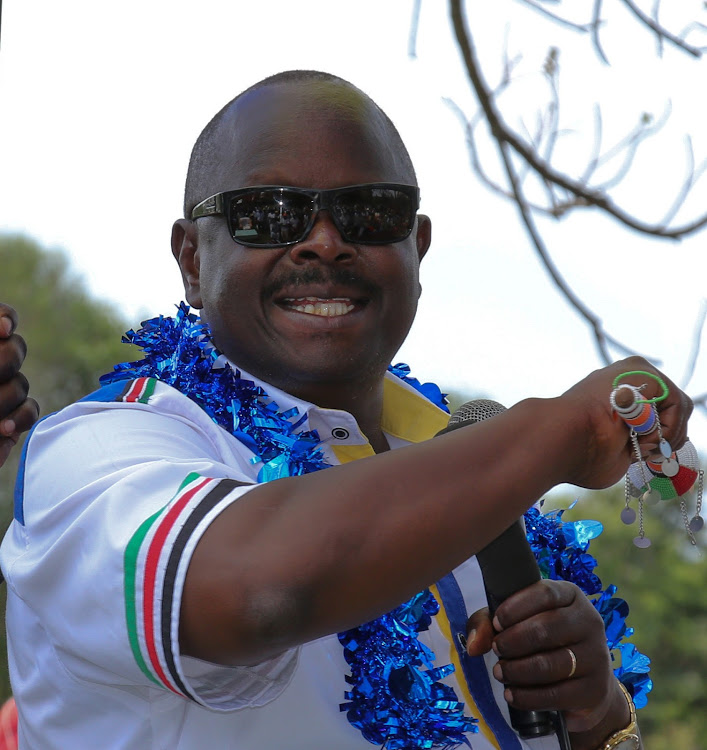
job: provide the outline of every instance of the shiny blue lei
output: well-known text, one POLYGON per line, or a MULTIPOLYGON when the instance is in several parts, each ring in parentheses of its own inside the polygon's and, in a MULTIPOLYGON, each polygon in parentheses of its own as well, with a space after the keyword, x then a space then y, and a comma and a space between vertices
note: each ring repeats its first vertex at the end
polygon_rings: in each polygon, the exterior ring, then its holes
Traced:
MULTIPOLYGON (((464 715, 464 704, 459 701, 453 688, 440 681, 455 670, 452 665, 434 667, 435 654, 416 637, 428 628, 440 605, 427 589, 382 617, 337 635, 352 673, 345 678, 350 687, 340 708, 365 739, 388 750, 409 750, 471 746, 465 734, 478 731, 477 720, 464 715)), ((260 463, 258 482, 305 474, 327 468, 316 431, 300 430, 307 416, 300 417, 297 408, 282 412, 263 389, 234 371, 211 342, 208 327, 181 302, 174 318, 160 316, 144 322, 138 331, 129 330, 122 339, 144 351, 144 359, 117 364, 112 372, 101 377, 101 384, 151 376, 179 390, 202 408, 214 422, 232 434, 254 453, 253 463, 260 463)), ((528 538, 545 577, 573 581, 588 595, 600 594, 592 601, 604 620, 611 657, 621 661, 614 674, 626 685, 638 708, 644 705, 652 684, 647 675, 649 660, 624 640, 634 632, 624 624, 629 609, 625 601, 614 597, 617 587, 609 586, 604 592, 593 570, 597 561, 586 552, 591 539, 601 534, 601 525, 594 521, 562 522, 563 510, 543 514, 532 508, 526 515, 528 538)), ((406 364, 391 366, 389 370, 446 411, 446 399, 437 386, 413 379, 406 364)))

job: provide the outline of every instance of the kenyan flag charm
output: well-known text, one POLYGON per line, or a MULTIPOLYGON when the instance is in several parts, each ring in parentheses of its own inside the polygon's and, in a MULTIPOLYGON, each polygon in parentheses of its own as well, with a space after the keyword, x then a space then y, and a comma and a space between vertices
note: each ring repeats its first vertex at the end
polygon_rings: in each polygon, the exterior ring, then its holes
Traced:
POLYGON ((645 536, 643 524, 643 505, 654 505, 661 501, 678 500, 680 507, 686 532, 692 544, 697 544, 694 535, 705 526, 701 513, 704 472, 700 469, 697 451, 689 440, 677 451, 672 450, 666 440, 662 439, 659 451, 631 465, 626 476, 626 503, 620 517, 624 523, 630 524, 639 518, 639 535, 633 540, 636 546, 642 548, 650 546, 650 539, 645 536), (690 518, 687 507, 686 496, 693 488, 697 487, 697 500, 695 514, 690 518), (638 499, 638 513, 629 505, 632 499, 638 499))

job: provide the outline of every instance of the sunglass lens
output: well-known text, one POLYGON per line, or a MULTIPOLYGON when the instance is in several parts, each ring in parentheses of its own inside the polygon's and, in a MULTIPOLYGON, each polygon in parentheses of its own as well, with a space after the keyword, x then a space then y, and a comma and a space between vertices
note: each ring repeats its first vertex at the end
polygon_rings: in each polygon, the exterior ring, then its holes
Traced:
POLYGON ((255 190, 232 197, 229 209, 229 218, 233 239, 242 244, 256 246, 276 246, 298 241, 302 236, 308 224, 312 211, 312 200, 307 194, 277 188, 271 189, 255 190))
POLYGON ((414 220, 416 208, 411 196, 401 190, 391 187, 367 187, 340 193, 336 198, 332 209, 340 230, 347 241, 371 244, 386 244, 402 240, 410 234, 414 220))

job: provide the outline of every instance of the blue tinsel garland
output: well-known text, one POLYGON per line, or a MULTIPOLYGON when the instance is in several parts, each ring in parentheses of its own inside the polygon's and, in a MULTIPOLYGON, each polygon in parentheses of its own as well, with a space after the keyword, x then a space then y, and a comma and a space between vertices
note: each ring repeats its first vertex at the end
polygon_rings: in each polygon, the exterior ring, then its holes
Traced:
POLYGON ((626 601, 615 596, 616 586, 610 585, 603 592, 601 580, 593 573, 598 561, 587 552, 591 539, 598 537, 604 530, 600 522, 592 521, 563 522, 564 510, 556 510, 543 514, 538 509, 532 508, 525 515, 527 536, 544 578, 569 581, 576 584, 588 597, 599 593, 598 598, 590 599, 604 621, 607 643, 613 661, 618 663, 613 672, 629 691, 637 708, 645 707, 648 694, 654 685, 648 675, 650 662, 649 658, 638 651, 634 645, 623 641, 633 635, 634 630, 626 625, 629 607, 626 601))
MULTIPOLYGON (((479 731, 474 718, 466 717, 453 689, 439 681, 454 671, 453 665, 434 667, 434 655, 416 636, 428 628, 440 605, 427 589, 384 616, 338 635, 352 674, 345 677, 351 687, 341 708, 369 742, 394 750, 470 745, 464 734, 479 731)), ((328 467, 319 448, 320 439, 316 431, 299 430, 304 420, 295 408, 282 413, 261 388, 232 369, 211 342, 208 328, 181 302, 174 318, 161 316, 144 322, 138 331, 129 330, 122 339, 143 349, 145 359, 116 365, 113 372, 101 377, 101 384, 141 377, 153 377, 172 386, 197 403, 214 421, 250 448, 261 465, 258 482, 308 473, 328 467)), ((526 515, 527 535, 545 577, 574 581, 588 596, 601 592, 601 583, 593 571, 597 561, 586 552, 590 539, 601 533, 601 525, 591 521, 562 522, 562 510, 544 514, 532 508, 526 515)), ((613 596, 617 588, 610 586, 593 602, 605 622, 609 649, 620 652, 623 663, 614 671, 630 691, 638 708, 653 685, 647 675, 649 661, 631 645, 620 642, 634 632, 624 624, 629 606, 613 596)), ((446 411, 446 400, 437 386, 431 383, 422 384, 411 376, 408 366, 400 363, 388 369, 446 411)))

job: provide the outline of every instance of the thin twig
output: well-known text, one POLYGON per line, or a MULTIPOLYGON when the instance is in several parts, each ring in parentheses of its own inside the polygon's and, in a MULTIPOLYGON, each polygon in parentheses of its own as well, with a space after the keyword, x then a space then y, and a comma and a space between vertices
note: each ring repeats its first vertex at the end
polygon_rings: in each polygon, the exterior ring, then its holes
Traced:
POLYGON ((663 217, 663 223, 667 224, 671 222, 684 203, 695 182, 695 169, 694 154, 691 139, 688 134, 686 141, 687 175, 671 206, 663 217))
POLYGON ((517 0, 528 7, 551 19, 556 23, 581 33, 585 33, 589 31, 589 24, 578 24, 549 11, 533 0, 517 0))
POLYGON ((593 10, 591 29, 592 42, 596 53, 602 62, 608 65, 609 61, 601 45, 601 42, 599 36, 599 31, 602 24, 601 15, 603 0, 595 0, 593 10))
MULTIPOLYGON (((680 37, 686 40, 688 36, 694 29, 698 29, 703 32, 707 30, 707 26, 705 24, 695 21, 693 21, 685 27, 685 29, 680 33, 680 37)), ((703 52, 707 51, 707 47, 704 46, 696 48, 703 52)))
MULTIPOLYGON (((664 126, 669 116, 666 111, 661 119, 654 121, 652 125, 648 125, 644 114, 639 123, 632 132, 628 134, 598 159, 598 168, 622 154, 622 164, 611 177, 601 182, 598 186, 602 191, 606 192, 620 183, 627 175, 632 165, 639 148, 643 142, 660 131, 664 126)), ((668 226, 669 222, 664 220, 659 226, 668 226)))
POLYGON ((689 44, 679 37, 673 34, 663 27, 655 20, 647 15, 630 0, 621 0, 626 7, 646 26, 651 29, 657 34, 659 38, 668 41, 689 54, 699 59, 702 54, 700 49, 689 44))
POLYGON ((422 0, 414 0, 412 14, 410 30, 408 41, 408 56, 413 59, 416 59, 417 55, 416 50, 416 46, 419 24, 419 19, 422 0))
POLYGON ((594 143, 591 156, 588 161, 587 166, 580 178, 581 183, 588 183, 600 163, 603 134, 603 121, 600 107, 595 102, 594 109, 594 143))
POLYGON ((694 373, 700 351, 702 334, 707 316, 707 299, 703 299, 700 308, 693 333, 691 350, 681 385, 683 390, 687 387, 694 373))

